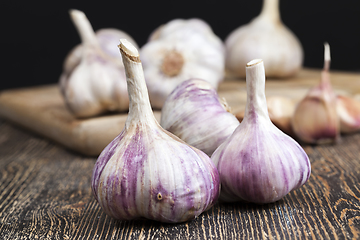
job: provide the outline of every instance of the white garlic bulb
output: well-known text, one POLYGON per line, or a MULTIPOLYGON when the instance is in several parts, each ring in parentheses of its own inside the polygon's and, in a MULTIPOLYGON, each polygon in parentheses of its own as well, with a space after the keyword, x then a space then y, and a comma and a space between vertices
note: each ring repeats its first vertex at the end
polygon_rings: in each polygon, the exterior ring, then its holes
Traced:
POLYGON ((69 109, 76 117, 90 117, 101 114, 108 111, 123 111, 128 109, 128 103, 129 105, 126 83, 124 68, 116 46, 120 38, 127 37, 136 47, 136 43, 131 39, 129 35, 119 30, 113 29, 105 29, 99 30, 96 35, 84 13, 78 10, 71 10, 70 13, 71 18, 77 29, 81 38, 82 44, 77 46, 69 53, 64 62, 63 73, 61 74, 59 83, 62 94, 69 109), (116 56, 114 49, 118 52, 116 56))
POLYGON ((210 156, 214 151, 226 138, 232 134, 235 129, 240 123, 233 114, 228 112, 227 105, 220 100, 216 91, 207 81, 199 79, 190 79, 179 84, 171 94, 167 98, 161 112, 161 118, 160 125, 165 129, 171 132, 189 144, 201 150, 210 156))
POLYGON ((331 143, 337 142, 340 137, 340 128, 339 119, 336 107, 337 103, 336 95, 332 88, 329 71, 330 65, 330 47, 328 43, 325 43, 324 48, 325 48, 324 55, 324 68, 321 74, 320 84, 311 88, 306 95, 296 106, 291 122, 293 131, 297 138, 303 142, 316 144, 331 143))
POLYGON ((207 80, 216 90, 219 83, 223 80, 225 59, 224 54, 224 47, 222 41, 212 32, 210 27, 204 22, 198 19, 194 20, 174 20, 156 30, 151 36, 149 41, 141 48, 141 59, 142 61, 151 103, 154 108, 161 109, 167 97, 175 88, 180 83, 191 78, 198 78, 207 80))
MULTIPOLYGON (((119 52, 117 46, 119 39, 128 39, 134 46, 138 47, 136 42, 126 33, 120 30, 112 28, 103 28, 105 29, 100 29, 95 32, 96 37, 100 47, 103 52, 107 55, 111 56, 111 57, 120 59, 122 62, 121 56, 117 53, 119 52)), ((64 61, 63 66, 63 72, 60 78, 60 84, 64 84, 69 75, 73 70, 76 67, 80 64, 82 58, 83 52, 83 44, 79 44, 72 49, 67 55, 64 61)))
POLYGON ((243 200, 256 203, 267 203, 277 201, 293 190, 301 186, 308 180, 311 170, 310 162, 307 155, 300 145, 290 137, 278 129, 271 121, 268 114, 265 93, 265 74, 263 60, 256 59, 249 62, 246 66, 246 75, 247 99, 244 119, 229 138, 222 144, 218 147, 211 157, 215 164, 219 172, 222 186, 220 197, 221 200, 229 202, 243 200))
POLYGON ((161 128, 154 116, 151 107, 141 63, 137 49, 123 38, 119 46, 125 67, 130 100, 129 113, 123 130, 101 153, 94 167, 92 179, 92 189, 96 199, 107 215, 123 220, 135 219, 140 217, 165 222, 182 222, 195 218, 216 203, 220 189, 220 184, 218 172, 211 160, 205 153, 187 144, 172 134, 161 128))
POLYGON ((263 59, 266 63, 266 71, 267 77, 288 77, 297 73, 301 68, 303 61, 303 50, 300 42, 297 38, 281 21, 279 9, 279 0, 263 0, 263 5, 261 13, 249 23, 238 28, 229 34, 225 41, 226 53, 226 69, 235 76, 241 77, 245 77, 245 70, 243 66, 252 59, 259 58, 263 59))

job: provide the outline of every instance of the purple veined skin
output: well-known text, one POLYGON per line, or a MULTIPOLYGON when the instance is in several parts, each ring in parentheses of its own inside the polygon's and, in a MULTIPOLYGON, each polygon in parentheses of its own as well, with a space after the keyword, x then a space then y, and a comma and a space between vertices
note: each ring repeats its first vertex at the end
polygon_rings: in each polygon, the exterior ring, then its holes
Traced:
POLYGON ((218 172, 211 160, 205 153, 187 144, 172 134, 161 128, 153 115, 137 50, 127 40, 121 40, 119 47, 122 54, 125 67, 128 85, 130 102, 129 114, 124 129, 101 153, 94 167, 92 179, 92 189, 96 199, 106 214, 119 220, 128 220, 142 218, 171 223, 182 222, 193 219, 214 205, 218 198, 220 191, 220 182, 218 172))
POLYGON ((311 167, 309 159, 306 153, 298 143, 290 137, 278 129, 271 121, 268 114, 265 93, 265 77, 264 66, 262 60, 257 59, 248 63, 246 69, 247 99, 245 115, 243 120, 234 132, 212 155, 212 159, 219 172, 222 185, 220 200, 229 202, 240 201, 246 201, 261 204, 274 202, 282 198, 291 191, 300 187, 308 180, 311 171, 311 167))
POLYGON ((162 109, 160 125, 165 129, 171 132, 192 146, 203 151, 210 156, 221 143, 229 136, 230 136, 239 124, 239 122, 233 114, 227 111, 226 107, 220 100, 216 90, 207 81, 200 79, 189 79, 176 87, 172 93, 168 96, 162 109))

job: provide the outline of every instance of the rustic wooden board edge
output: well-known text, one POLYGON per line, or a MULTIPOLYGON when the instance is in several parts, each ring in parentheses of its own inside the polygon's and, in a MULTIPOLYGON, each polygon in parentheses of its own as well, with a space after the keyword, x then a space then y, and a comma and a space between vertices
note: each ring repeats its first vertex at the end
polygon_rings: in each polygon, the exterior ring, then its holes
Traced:
MULTIPOLYGON (((123 130, 127 116, 127 113, 106 115, 87 119, 75 119, 66 108, 63 100, 59 96, 57 85, 46 85, 29 88, 13 89, 0 92, 0 117, 28 130, 47 138, 67 148, 75 151, 87 156, 98 156, 105 146, 112 140, 123 130), (21 104, 25 101, 20 98, 27 98, 30 91, 36 91, 38 99, 29 101, 25 107, 21 104), (49 95, 52 95, 53 99, 46 108, 36 105, 49 95), (103 134, 105 130, 108 134, 103 134)), ((157 119, 160 120, 160 112, 157 111, 153 113, 157 119)))

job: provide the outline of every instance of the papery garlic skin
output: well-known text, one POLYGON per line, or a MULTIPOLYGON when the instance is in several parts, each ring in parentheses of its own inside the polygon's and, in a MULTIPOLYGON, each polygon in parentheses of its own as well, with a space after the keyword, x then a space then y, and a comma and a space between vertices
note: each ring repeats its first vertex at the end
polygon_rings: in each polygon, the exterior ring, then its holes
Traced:
POLYGON ((337 95, 336 98, 336 109, 340 124, 340 132, 343 133, 352 133, 360 130, 360 102, 351 97, 339 95, 337 95))
POLYGON ((209 157, 201 151, 190 146, 175 136, 160 127, 152 112, 141 64, 137 50, 125 40, 121 40, 119 47, 124 59, 130 100, 130 107, 124 130, 106 147, 100 155, 94 167, 92 179, 92 189, 95 197, 106 214, 112 217, 123 220, 129 220, 143 217, 149 219, 165 222, 182 222, 195 218, 215 204, 220 192, 220 184, 218 172, 209 157))
POLYGON ((279 10, 279 0, 264 0, 261 13, 249 23, 238 28, 229 34, 225 41, 226 53, 226 69, 232 74, 238 77, 245 77, 245 70, 243 67, 249 61, 256 58, 262 58, 266 63, 266 71, 267 77, 276 77, 280 78, 293 76, 301 69, 303 61, 303 51, 301 43, 291 30, 284 25, 281 20, 279 10))
POLYGON ((257 59, 248 63, 246 69, 247 99, 244 119, 230 137, 225 140, 213 154, 211 158, 215 164, 219 172, 222 185, 220 200, 229 202, 240 201, 246 201, 260 204, 274 202, 280 199, 293 190, 300 187, 308 180, 311 170, 310 162, 308 156, 299 144, 290 137, 281 131, 271 122, 268 114, 265 93, 265 75, 263 62, 257 59))
POLYGON ((126 33, 112 29, 104 29, 99 31, 96 36, 89 22, 84 13, 78 10, 71 10, 70 15, 81 37, 82 44, 74 48, 65 59, 63 68, 63 72, 60 77, 59 85, 67 107, 72 112, 74 116, 79 118, 86 117, 92 117, 108 111, 124 111, 128 109, 129 102, 128 98, 124 67, 121 58, 115 56, 113 48, 117 45, 119 37, 129 36, 126 33), (113 47, 108 46, 115 43, 113 47))
POLYGON ((330 52, 329 45, 325 43, 325 60, 324 69, 321 73, 320 83, 309 90, 307 94, 296 106, 291 122, 292 128, 297 138, 303 142, 307 143, 318 144, 334 143, 338 141, 340 137, 340 130, 339 119, 336 108, 336 95, 333 90, 331 85, 329 72, 330 58, 330 52))
POLYGON ((165 129, 171 132, 189 144, 201 150, 210 156, 214 151, 226 138, 232 134, 235 129, 240 123, 233 114, 227 111, 226 107, 222 103, 216 91, 207 81, 199 79, 191 79, 180 83, 167 98, 161 112, 161 118, 160 125, 165 129))
POLYGON ((197 31, 197 28, 192 28, 190 22, 194 20, 190 20, 182 24, 178 24, 176 28, 172 28, 166 33, 160 34, 168 29, 167 25, 163 26, 162 30, 160 29, 157 37, 154 37, 141 48, 141 61, 142 61, 151 103, 154 108, 161 109, 167 97, 175 88, 180 83, 191 78, 197 78, 204 79, 210 83, 216 90, 219 83, 223 80, 225 59, 224 52, 224 47, 222 41, 211 31, 210 27, 202 31, 197 31))

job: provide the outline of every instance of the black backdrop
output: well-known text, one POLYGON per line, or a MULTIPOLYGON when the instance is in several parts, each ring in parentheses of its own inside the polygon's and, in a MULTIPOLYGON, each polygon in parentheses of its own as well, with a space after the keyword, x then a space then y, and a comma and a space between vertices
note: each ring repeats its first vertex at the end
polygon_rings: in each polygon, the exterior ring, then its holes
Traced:
MULTIPOLYGON (((214 31, 221 39, 225 39, 230 32, 239 26, 248 22, 260 13, 262 0, 243 1, 213 0, 200 1, 192 0, 170 1, 157 0, 149 1, 97 1, 92 3, 75 1, 14 1, 0 2, 1 46, 1 55, 4 63, 1 68, 5 73, 1 79, 0 90, 4 89, 54 83, 57 83, 62 67, 62 63, 68 51, 80 41, 79 37, 69 18, 68 10, 72 8, 84 11, 95 29, 112 27, 120 29, 131 35, 141 47, 145 43, 151 31, 160 25, 176 18, 201 18, 210 24, 214 31)), ((323 42, 328 41, 332 49, 332 70, 360 71, 360 0, 281 0, 280 5, 281 17, 283 21, 299 38, 303 46, 305 53, 304 67, 320 68, 323 66, 323 42)))

